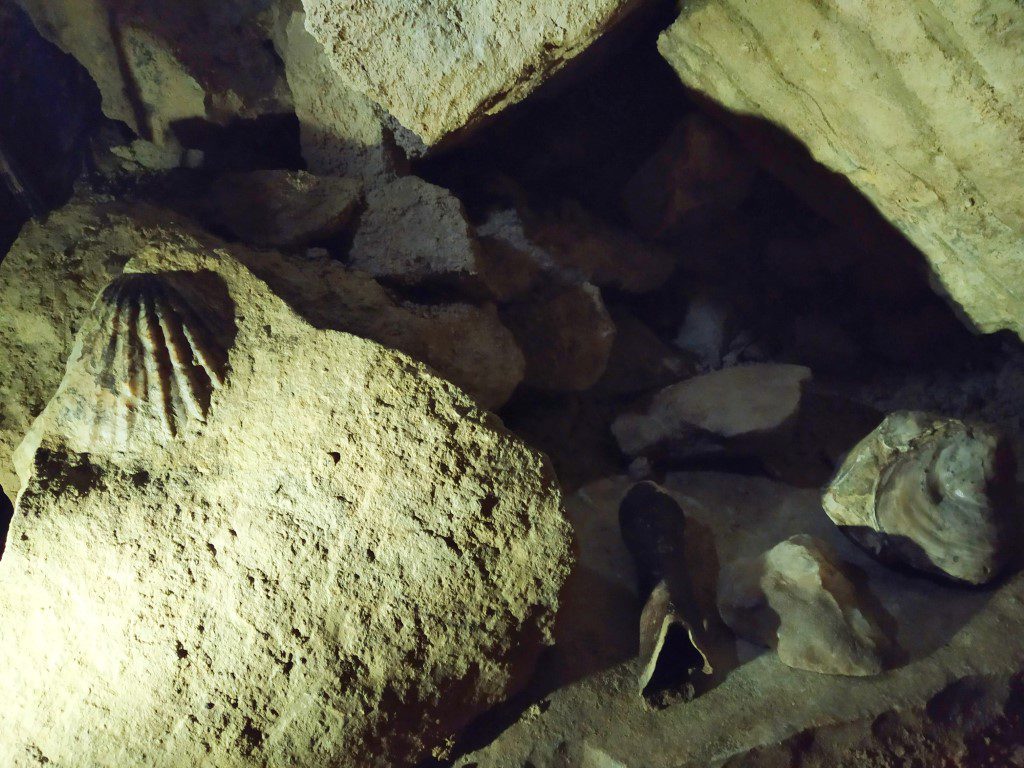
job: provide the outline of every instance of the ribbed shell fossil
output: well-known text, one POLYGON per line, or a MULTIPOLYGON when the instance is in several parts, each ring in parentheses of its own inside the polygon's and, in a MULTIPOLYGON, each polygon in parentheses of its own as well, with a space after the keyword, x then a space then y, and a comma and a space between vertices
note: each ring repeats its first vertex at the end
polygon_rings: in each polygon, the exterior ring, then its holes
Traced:
POLYGON ((1008 559, 1017 523, 1017 510, 1014 503, 1014 463, 1007 442, 992 428, 919 412, 899 412, 888 415, 881 425, 853 449, 822 499, 826 512, 853 540, 884 561, 942 575, 973 584, 983 584, 996 577, 1008 559))
POLYGON ((89 446, 122 450, 135 439, 163 443, 181 433, 188 423, 205 421, 214 391, 224 383, 227 374, 229 341, 224 332, 224 321, 196 291, 181 290, 192 276, 176 277, 177 273, 159 274, 126 274, 113 281, 102 292, 95 305, 96 326, 83 342, 82 357, 86 365, 89 392, 80 393, 94 401, 90 413, 81 414, 91 420, 89 446))

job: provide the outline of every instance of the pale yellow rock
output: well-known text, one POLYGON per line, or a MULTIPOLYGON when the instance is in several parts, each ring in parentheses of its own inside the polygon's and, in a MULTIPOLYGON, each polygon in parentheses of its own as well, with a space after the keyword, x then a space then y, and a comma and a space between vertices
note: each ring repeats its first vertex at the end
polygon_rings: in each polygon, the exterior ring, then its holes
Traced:
POLYGON ((514 688, 545 641, 569 559, 567 534, 555 481, 543 457, 526 448, 460 391, 401 354, 344 333, 314 329, 228 254, 181 233, 175 242, 142 250, 84 320, 60 388, 18 451, 25 482, 0 570, 0 649, 17 661, 0 680, 5 707, 0 764, 20 768, 47 763, 78 768, 101 766, 402 766, 415 764, 435 745, 514 688))
POLYGON ((708 0, 684 5, 678 20, 662 35, 658 47, 688 86, 698 89, 736 112, 768 118, 803 141, 817 160, 845 176, 927 256, 945 289, 985 333, 1005 328, 1024 334, 1024 191, 1017 171, 1024 163, 1024 7, 1013 0, 978 0, 892 3, 879 0, 832 1, 708 0))
POLYGON ((318 173, 355 177, 372 184, 393 177, 400 155, 388 142, 388 135, 380 109, 365 95, 346 85, 329 66, 323 47, 307 31, 301 5, 296 1, 280 3, 274 29, 275 46, 285 65, 285 73, 299 123, 302 153, 309 170, 318 173))
POLYGON ((528 711, 490 743, 457 759, 458 768, 565 768, 563 743, 585 740, 590 747, 631 768, 699 768, 722 765, 734 755, 793 737, 802 740, 811 729, 857 719, 870 723, 887 710, 925 705, 956 680, 976 681, 979 674, 1006 682, 1016 679, 1024 659, 1023 575, 1015 574, 991 590, 967 590, 897 573, 879 564, 847 539, 822 511, 818 490, 796 488, 759 477, 716 473, 690 472, 666 475, 663 486, 684 509, 687 519, 687 560, 693 565, 694 579, 714 585, 719 565, 756 556, 795 534, 808 534, 824 541, 857 569, 859 583, 874 595, 892 618, 895 642, 906 653, 902 663, 884 674, 853 679, 792 669, 770 651, 751 656, 751 646, 737 643, 737 658, 715 669, 723 674, 719 684, 688 702, 652 712, 636 698, 638 599, 629 590, 628 554, 618 533, 618 509, 624 495, 635 483, 625 476, 590 483, 565 501, 582 556, 563 592, 558 649, 568 648, 540 683, 558 680, 566 667, 574 670, 568 682, 544 698, 545 707, 528 711), (588 653, 598 656, 582 668, 574 667, 588 653))
POLYGON ((795 535, 776 545, 757 558, 744 558, 728 564, 719 578, 718 605, 723 621, 741 638, 776 649, 780 659, 787 666, 825 674, 864 676, 880 674, 884 668, 890 645, 870 606, 862 599, 831 548, 819 539, 806 535, 795 535))
POLYGON ((134 224, 123 208, 114 204, 69 205, 50 214, 47 220, 28 222, 0 266, 0 355, 5 363, 0 368, 0 483, 12 499, 20 486, 10 461, 13 450, 56 390, 79 323, 102 286, 122 272, 125 263, 144 247, 147 237, 145 230, 134 224))
POLYGON ((224 174, 213 181, 204 202, 214 219, 247 243, 259 246, 295 248, 339 235, 350 224, 362 202, 362 186, 357 180, 334 176, 315 175, 304 171, 274 170, 258 171, 224 174))
POLYGON ((304 0, 307 28, 324 47, 331 66, 342 80, 383 107, 429 145, 469 123, 518 102, 597 38, 637 3, 633 0, 439 0, 428 2, 349 3, 336 0, 304 0))
POLYGON ((698 376, 660 390, 642 411, 624 414, 615 420, 612 430, 621 449, 629 455, 637 455, 670 441, 684 439, 689 435, 702 432, 726 439, 754 435, 778 428, 796 416, 800 405, 803 386, 811 377, 811 371, 803 366, 784 364, 755 364, 734 367, 698 376))
MULTIPOLYGON (((20 486, 10 461, 11 453, 58 386, 77 326, 99 290, 120 273, 128 259, 147 249, 173 250, 183 235, 219 248, 222 244, 172 212, 147 206, 78 198, 42 222, 29 222, 0 266, 0 356, 6 363, 0 367, 0 486, 13 497, 20 486)), ((252 251, 240 247, 233 250, 299 312, 318 327, 342 330, 379 341, 425 362, 473 395, 485 407, 497 408, 507 400, 524 376, 525 362, 512 334, 501 322, 494 307, 459 304, 428 306, 399 302, 369 276, 355 273, 337 262, 252 251)))
POLYGON ((93 77, 101 94, 103 111, 110 118, 122 121, 142 137, 162 144, 174 122, 198 119, 220 122, 290 111, 290 96, 272 53, 261 44, 266 37, 259 5, 231 2, 214 6, 201 0, 186 0, 170 4, 133 0, 18 0, 45 37, 76 58, 93 77))

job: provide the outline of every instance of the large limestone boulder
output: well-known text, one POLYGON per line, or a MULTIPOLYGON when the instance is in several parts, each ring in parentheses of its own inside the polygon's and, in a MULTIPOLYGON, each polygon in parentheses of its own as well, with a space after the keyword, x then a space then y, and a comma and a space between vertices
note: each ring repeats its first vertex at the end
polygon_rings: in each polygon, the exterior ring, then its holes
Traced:
POLYGON ((557 597, 568 568, 568 541, 556 483, 543 457, 527 449, 463 393, 402 354, 344 333, 312 328, 229 254, 184 235, 143 251, 101 293, 82 323, 63 381, 17 453, 24 484, 0 570, 0 649, 12 660, 0 683, 6 705, 0 763, 18 768, 48 763, 61 765, 406 766, 515 687, 548 636, 557 597))
POLYGON ((637 3, 633 0, 516 0, 507 3, 496 0, 439 0, 428 3, 386 3, 356 4, 334 0, 304 0, 307 28, 324 47, 330 64, 341 79, 385 108, 391 115, 429 144, 475 120, 516 103, 595 40, 637 3))
MULTIPOLYGON (((0 266, 0 354, 5 363, 0 368, 0 485, 13 496, 20 486, 9 460, 12 452, 59 385, 76 330, 98 291, 123 270, 125 263, 136 254, 155 248, 166 252, 183 236, 220 248, 222 244, 172 212, 145 205, 79 198, 42 221, 29 223, 0 266)), ((373 279, 328 259, 309 260, 237 247, 232 251, 314 325, 320 328, 348 331, 400 350, 424 362, 474 396, 482 406, 495 409, 505 402, 523 378, 526 364, 511 332, 502 324, 494 307, 463 304, 422 305, 398 301, 373 279)))
POLYGON ((1024 335, 1024 193, 1017 170, 1024 164, 1024 79, 1021 68, 1024 7, 1010 0, 969 0, 959 3, 852 1, 712 0, 685 4, 677 22, 661 36, 659 48, 685 82, 734 111, 766 118, 803 140, 817 160, 845 176, 927 256, 945 288, 983 332, 1009 328, 1024 335))

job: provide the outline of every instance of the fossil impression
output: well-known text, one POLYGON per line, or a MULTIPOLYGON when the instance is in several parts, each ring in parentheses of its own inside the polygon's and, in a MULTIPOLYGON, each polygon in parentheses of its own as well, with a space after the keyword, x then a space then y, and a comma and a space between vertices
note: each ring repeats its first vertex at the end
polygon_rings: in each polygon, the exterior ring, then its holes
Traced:
POLYGON ((824 495, 823 505, 829 516, 851 538, 881 560, 973 584, 983 584, 995 578, 1008 560, 1018 523, 1014 495, 1014 463, 1008 443, 991 427, 919 412, 898 412, 891 414, 851 452, 824 495))
POLYGON ((82 375, 74 376, 70 368, 64 385, 77 393, 76 415, 89 449, 125 450, 134 441, 164 443, 183 432, 189 423, 205 421, 214 391, 224 383, 228 369, 228 335, 222 303, 203 298, 203 275, 169 273, 161 274, 124 274, 105 287, 94 305, 95 325, 84 339, 77 359, 82 365, 82 375))

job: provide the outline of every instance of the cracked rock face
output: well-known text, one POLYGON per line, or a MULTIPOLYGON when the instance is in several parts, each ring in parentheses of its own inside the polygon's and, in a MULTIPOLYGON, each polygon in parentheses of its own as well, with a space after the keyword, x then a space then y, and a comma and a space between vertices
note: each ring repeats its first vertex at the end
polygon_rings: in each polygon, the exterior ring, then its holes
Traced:
POLYGON ((23 487, 0 572, 1 649, 21 662, 4 673, 9 699, 0 741, 0 762, 17 768, 40 764, 92 765, 182 765, 407 766, 517 685, 546 639, 569 559, 567 532, 554 479, 543 458, 515 440, 465 395, 401 354, 350 335, 310 327, 232 256, 182 236, 173 245, 140 253, 85 316, 60 387, 18 451, 23 487))
POLYGON ((946 290, 985 333, 1007 328, 1024 335, 1024 276, 1020 256, 1024 234, 1024 192, 1016 170, 1024 164, 1024 95, 1020 67, 1024 7, 1010 0, 981 0, 936 4, 922 0, 895 5, 866 0, 841 3, 715 0, 686 4, 675 24, 663 34, 658 47, 687 85, 701 91, 733 111, 768 118, 803 141, 817 160, 845 176, 928 257, 946 290))
POLYGON ((828 674, 860 676, 878 674, 883 671, 889 643, 870 609, 858 596, 854 586, 827 545, 811 536, 796 535, 778 544, 757 558, 736 560, 725 568, 719 580, 718 606, 723 620, 739 637, 777 649, 780 660, 788 666, 828 674))
POLYGON ((1008 442, 993 428, 927 413, 902 411, 890 414, 872 433, 854 447, 823 496, 823 505, 830 518, 860 545, 884 561, 974 584, 983 584, 997 577, 1010 558, 1020 526, 1020 512, 1014 486, 1014 463, 1008 442))
POLYGON ((304 0, 308 29, 325 48, 330 65, 341 79, 385 108, 391 115, 430 145, 463 126, 521 100, 598 37, 636 3, 632 0, 514 0, 508 3, 497 0, 436 0, 432 2, 355 4, 328 0, 304 0))

